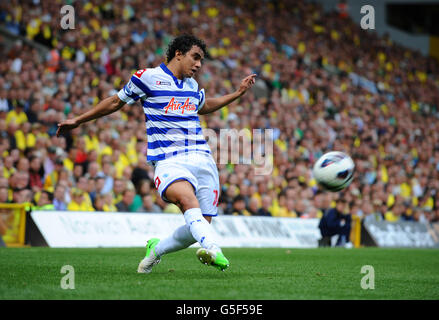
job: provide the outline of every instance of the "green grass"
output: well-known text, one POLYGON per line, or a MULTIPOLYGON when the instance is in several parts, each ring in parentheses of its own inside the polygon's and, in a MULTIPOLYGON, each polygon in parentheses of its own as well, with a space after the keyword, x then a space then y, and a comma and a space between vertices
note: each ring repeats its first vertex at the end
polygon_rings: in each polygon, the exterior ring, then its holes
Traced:
POLYGON ((335 299, 439 299, 439 251, 426 249, 387 249, 367 248, 346 250, 335 248, 313 249, 270 249, 224 248, 224 252, 231 262, 231 266, 225 273, 201 264, 195 258, 196 249, 192 248, 165 256, 151 274, 136 274, 137 266, 145 252, 142 248, 90 249, 20 248, 1 248, 0 253, 0 299, 140 299, 181 300, 242 299, 246 300, 335 299), (75 290, 63 290, 60 285, 62 277, 61 270, 63 265, 73 265, 75 273, 75 290), (373 265, 375 273, 375 289, 363 290, 360 285, 363 275, 361 269, 363 265, 373 265))

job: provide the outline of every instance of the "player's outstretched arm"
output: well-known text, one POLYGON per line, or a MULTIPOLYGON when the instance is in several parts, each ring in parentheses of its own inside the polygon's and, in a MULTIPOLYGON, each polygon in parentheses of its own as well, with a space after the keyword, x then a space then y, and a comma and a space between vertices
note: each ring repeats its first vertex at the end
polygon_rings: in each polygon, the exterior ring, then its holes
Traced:
POLYGON ((65 120, 58 124, 58 129, 56 133, 57 137, 58 136, 62 135, 71 130, 77 127, 81 124, 107 115, 117 111, 125 105, 125 102, 121 100, 116 94, 112 96, 107 98, 98 103, 95 107, 80 115, 74 118, 65 120))
POLYGON ((206 98, 205 104, 202 108, 198 113, 202 115, 205 114, 211 113, 227 105, 243 95, 246 91, 252 87, 255 81, 256 74, 251 74, 242 80, 239 89, 234 92, 230 94, 215 98, 206 98))

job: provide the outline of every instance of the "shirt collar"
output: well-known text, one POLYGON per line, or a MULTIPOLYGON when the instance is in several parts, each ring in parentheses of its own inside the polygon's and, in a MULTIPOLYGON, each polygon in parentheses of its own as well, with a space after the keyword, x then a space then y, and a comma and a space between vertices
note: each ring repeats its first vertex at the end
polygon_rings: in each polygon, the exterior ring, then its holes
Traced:
POLYGON ((177 79, 173 74, 167 67, 163 62, 160 65, 161 68, 164 72, 172 77, 177 87, 181 89, 182 88, 183 88, 184 79, 182 80, 177 79))

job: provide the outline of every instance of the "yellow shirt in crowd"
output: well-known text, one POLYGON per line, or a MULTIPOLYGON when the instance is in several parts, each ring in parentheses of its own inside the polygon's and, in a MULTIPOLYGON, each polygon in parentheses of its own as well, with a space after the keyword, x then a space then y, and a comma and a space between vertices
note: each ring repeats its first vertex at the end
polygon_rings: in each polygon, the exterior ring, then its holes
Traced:
POLYGON ((85 200, 84 200, 80 203, 76 203, 76 202, 72 200, 68 205, 67 208, 68 211, 95 211, 95 209, 85 200))

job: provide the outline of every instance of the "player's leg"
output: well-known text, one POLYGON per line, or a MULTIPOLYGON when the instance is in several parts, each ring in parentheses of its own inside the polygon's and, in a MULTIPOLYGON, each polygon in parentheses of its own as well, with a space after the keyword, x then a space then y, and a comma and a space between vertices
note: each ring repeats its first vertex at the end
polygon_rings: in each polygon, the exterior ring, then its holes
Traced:
POLYGON ((154 181, 159 192, 163 199, 176 204, 184 214, 186 224, 176 229, 170 237, 161 240, 157 239, 149 239, 147 247, 147 252, 146 256, 139 265, 138 272, 142 272, 149 273, 154 265, 160 262, 160 257, 165 254, 186 248, 197 241, 208 250, 213 257, 212 261, 221 269, 225 269, 229 263, 222 254, 221 250, 216 244, 213 230, 209 223, 211 222, 211 216, 203 217, 195 192, 198 184, 197 180, 186 168, 173 164, 160 165, 156 169, 154 181))
POLYGON ((176 229, 169 237, 162 239, 153 238, 148 241, 147 246, 147 251, 145 257, 139 265, 138 272, 143 273, 149 273, 154 265, 158 264, 160 262, 161 256, 170 253, 184 249, 188 247, 196 242, 187 224, 184 224, 176 229))
MULTIPOLYGON (((164 239, 153 238, 148 240, 145 258, 139 263, 138 272, 141 273, 147 273, 151 272, 153 266, 159 263, 161 256, 167 253, 174 252, 186 248, 196 242, 191 232, 189 227, 185 224, 174 231, 172 235, 164 239)), ((175 163, 168 163, 164 162, 156 167, 154 181, 160 196, 167 202, 171 202, 165 195, 166 191, 175 183, 183 181, 186 181, 190 187, 188 190, 192 193, 197 184, 195 177, 193 177, 189 171, 175 163)), ((199 205, 196 201, 192 205, 199 205)))
MULTIPOLYGON (((184 224, 175 230, 171 236, 167 238, 160 240, 160 241, 155 248, 155 250, 158 256, 162 256, 162 255, 170 253, 184 249, 197 242, 192 235, 192 234, 188 225, 184 224)), ((211 216, 204 216, 205 219, 211 224, 211 216)))
MULTIPOLYGON (((220 189, 218 171, 215 162, 211 158, 205 159, 202 165, 200 165, 196 173, 196 176, 199 184, 196 195, 205 218, 210 222, 213 217, 217 216, 217 209, 220 192, 220 189)), ((224 255, 222 251, 214 252, 205 248, 200 248, 196 253, 198 258, 202 263, 213 266, 221 270, 225 270, 230 264, 228 260, 224 255)))
POLYGON ((197 198, 192 184, 185 180, 180 180, 173 183, 166 189, 165 196, 167 200, 177 205, 183 213, 187 225, 193 237, 202 247, 219 253, 222 250, 218 247, 213 229, 208 220, 204 217, 197 198))
POLYGON ((346 214, 345 218, 345 222, 343 226, 338 227, 337 234, 338 234, 338 238, 336 244, 336 246, 345 246, 350 242, 351 222, 351 216, 346 214))
MULTIPOLYGON (((177 251, 188 247, 197 241, 204 247, 215 252, 221 251, 217 246, 215 242, 213 230, 208 222, 212 221, 203 217, 195 194, 193 185, 186 180, 177 180, 168 185, 163 191, 165 200, 176 204, 184 214, 186 224, 176 229, 170 237, 160 240, 155 238, 148 240, 146 255, 144 259, 139 263, 138 270, 139 273, 147 273, 151 272, 153 266, 159 263, 161 257, 165 254, 177 251)), ((219 260, 222 254, 219 254, 219 260)))
MULTIPOLYGON (((170 253, 184 249, 188 247, 197 242, 192 235, 192 234, 188 225, 184 224, 175 230, 171 236, 167 238, 161 240, 155 248, 157 255, 161 256, 165 254, 170 253)), ((203 217, 211 224, 212 217, 208 216, 203 217)))

